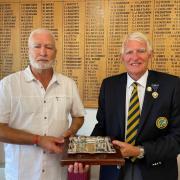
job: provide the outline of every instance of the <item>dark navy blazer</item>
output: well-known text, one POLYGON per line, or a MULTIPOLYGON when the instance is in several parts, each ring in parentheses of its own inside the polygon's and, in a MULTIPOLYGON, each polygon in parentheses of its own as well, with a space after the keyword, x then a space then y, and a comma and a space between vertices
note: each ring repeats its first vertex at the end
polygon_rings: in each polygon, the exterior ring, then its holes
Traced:
MULTIPOLYGON (((157 180, 161 179, 166 180, 177 180, 178 173, 177 166, 177 162, 176 158, 178 153, 180 153, 180 79, 174 76, 150 70, 148 76, 141 116, 136 143, 136 145, 142 145, 145 149, 145 158, 136 161, 140 168, 144 180, 157 180), (157 90, 158 97, 154 99, 152 93, 157 90), (147 87, 151 87, 152 91, 147 90, 147 87)), ((97 113, 97 123, 91 135, 109 136, 119 140, 124 141, 125 129, 125 111, 126 95, 127 73, 122 74, 110 77, 103 80, 100 91, 99 100, 99 105, 97 113)), ((117 169, 117 166, 102 166, 100 170, 100 180, 118 180, 123 174, 121 170, 117 169)))

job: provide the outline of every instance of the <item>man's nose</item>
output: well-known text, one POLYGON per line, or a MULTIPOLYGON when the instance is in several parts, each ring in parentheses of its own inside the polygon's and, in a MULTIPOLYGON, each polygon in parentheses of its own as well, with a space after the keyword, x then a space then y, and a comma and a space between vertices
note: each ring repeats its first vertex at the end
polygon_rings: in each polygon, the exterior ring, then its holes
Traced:
POLYGON ((135 50, 134 52, 133 50, 132 57, 134 60, 135 60, 139 58, 139 53, 135 50))
POLYGON ((44 56, 47 54, 46 48, 45 47, 41 47, 40 52, 41 55, 44 56))

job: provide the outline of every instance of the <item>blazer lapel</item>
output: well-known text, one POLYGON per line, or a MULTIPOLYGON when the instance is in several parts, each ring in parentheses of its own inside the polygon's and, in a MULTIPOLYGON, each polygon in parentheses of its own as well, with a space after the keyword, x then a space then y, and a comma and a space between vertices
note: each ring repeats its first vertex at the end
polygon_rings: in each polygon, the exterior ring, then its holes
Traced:
POLYGON ((147 87, 151 87, 152 83, 155 83, 155 80, 157 84, 157 82, 153 72, 151 71, 149 71, 149 73, 146 86, 144 100, 143 104, 142 109, 140 120, 140 122, 138 130, 138 134, 140 133, 141 129, 143 126, 143 125, 148 117, 149 114, 151 110, 154 100, 154 98, 152 96, 152 92, 147 91, 147 87))
POLYGON ((122 139, 124 140, 125 136, 125 114, 126 110, 125 112, 126 95, 126 90, 127 78, 127 74, 124 74, 120 80, 118 84, 119 94, 117 97, 117 102, 120 104, 116 107, 119 107, 119 110, 117 114, 118 114, 119 123, 121 138, 122 139))

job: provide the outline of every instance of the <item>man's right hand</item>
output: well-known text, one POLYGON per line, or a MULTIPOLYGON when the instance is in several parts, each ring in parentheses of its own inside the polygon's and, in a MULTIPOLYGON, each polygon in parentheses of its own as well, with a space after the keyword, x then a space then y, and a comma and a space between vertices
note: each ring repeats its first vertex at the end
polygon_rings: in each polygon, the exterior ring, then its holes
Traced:
POLYGON ((63 149, 64 139, 64 137, 60 137, 58 138, 51 136, 40 136, 39 139, 38 145, 48 152, 51 153, 62 153, 63 149))

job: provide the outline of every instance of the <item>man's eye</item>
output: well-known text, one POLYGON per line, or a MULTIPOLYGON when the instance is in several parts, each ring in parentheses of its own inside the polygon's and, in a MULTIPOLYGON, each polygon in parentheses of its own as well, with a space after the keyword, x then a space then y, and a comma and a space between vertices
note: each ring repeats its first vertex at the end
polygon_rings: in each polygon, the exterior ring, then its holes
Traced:
POLYGON ((34 46, 34 48, 40 48, 40 46, 34 46))
POLYGON ((128 55, 132 54, 134 52, 132 51, 126 51, 125 54, 128 55))
POLYGON ((31 47, 36 48, 40 48, 42 46, 38 45, 34 45, 31 47))
POLYGON ((146 49, 138 49, 137 52, 140 53, 145 53, 146 51, 146 49))
POLYGON ((48 49, 53 49, 53 47, 49 46, 45 47, 48 49))

